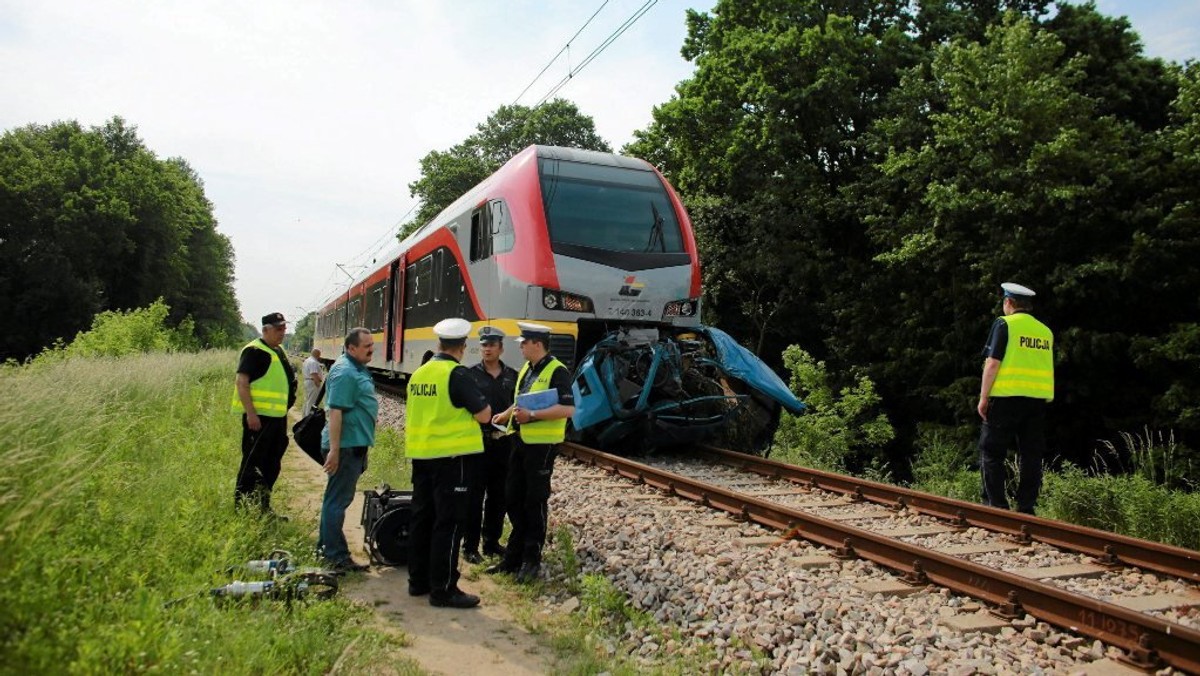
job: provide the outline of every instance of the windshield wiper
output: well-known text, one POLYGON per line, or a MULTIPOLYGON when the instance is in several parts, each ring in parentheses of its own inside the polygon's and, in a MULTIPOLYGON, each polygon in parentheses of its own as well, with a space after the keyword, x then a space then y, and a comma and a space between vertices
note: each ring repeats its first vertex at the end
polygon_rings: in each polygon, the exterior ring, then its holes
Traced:
POLYGON ((662 252, 666 251, 665 244, 665 240, 663 227, 664 223, 664 219, 659 213, 653 201, 651 201, 650 205, 652 212, 653 222, 648 242, 643 252, 650 252, 654 249, 656 244, 662 252))

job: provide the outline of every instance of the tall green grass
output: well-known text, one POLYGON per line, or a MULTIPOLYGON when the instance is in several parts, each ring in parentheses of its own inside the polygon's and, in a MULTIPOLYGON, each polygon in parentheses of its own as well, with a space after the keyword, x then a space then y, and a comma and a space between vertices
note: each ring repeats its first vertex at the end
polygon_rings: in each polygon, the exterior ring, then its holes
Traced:
POLYGON ((286 606, 279 602, 217 604, 202 592, 231 580, 222 570, 280 547, 302 556, 312 550, 312 540, 299 523, 278 523, 233 509, 233 481, 240 459, 240 424, 229 410, 236 353, 209 352, 197 354, 147 354, 117 358, 68 358, 0 368, 0 390, 7 401, 0 411, 0 437, 6 443, 0 474, 0 673, 98 673, 155 671, 221 673, 326 673, 356 636, 369 635, 355 647, 384 645, 365 624, 370 612, 343 600, 286 606))
MULTIPOLYGON (((1195 486, 1189 473, 1191 465, 1183 466, 1172 437, 1147 433, 1142 436, 1122 434, 1124 448, 1120 454, 1110 445, 1110 456, 1130 457, 1131 465, 1129 473, 1107 474, 1110 469, 1098 461, 1096 471, 1091 473, 1069 464, 1059 471, 1046 471, 1037 509, 1040 516, 1200 551, 1200 492, 1181 490, 1175 486, 1195 486)), ((977 466, 971 467, 978 451, 965 449, 944 433, 928 432, 918 440, 919 452, 913 463, 914 489, 975 502, 979 501, 981 480, 977 466)), ((1016 467, 1010 466, 1008 487, 1011 502, 1015 487, 1016 467)))

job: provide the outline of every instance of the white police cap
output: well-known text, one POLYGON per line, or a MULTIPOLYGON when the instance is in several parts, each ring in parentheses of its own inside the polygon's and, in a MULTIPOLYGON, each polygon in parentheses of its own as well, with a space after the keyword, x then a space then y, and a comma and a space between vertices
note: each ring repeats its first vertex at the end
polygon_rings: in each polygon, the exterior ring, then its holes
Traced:
POLYGON ((444 340, 458 340, 465 339, 469 334, 471 330, 471 326, 469 322, 464 319, 458 318, 449 318, 438 322, 434 327, 434 332, 437 337, 444 340))
POLYGON ((1001 284, 1005 296, 1016 297, 1033 297, 1037 294, 1032 290, 1022 285, 1010 282, 1006 282, 1001 284))
POLYGON ((521 335, 517 337, 517 341, 523 341, 529 338, 536 338, 548 341, 551 331, 549 327, 535 323, 523 322, 518 322, 518 326, 521 330, 521 335))

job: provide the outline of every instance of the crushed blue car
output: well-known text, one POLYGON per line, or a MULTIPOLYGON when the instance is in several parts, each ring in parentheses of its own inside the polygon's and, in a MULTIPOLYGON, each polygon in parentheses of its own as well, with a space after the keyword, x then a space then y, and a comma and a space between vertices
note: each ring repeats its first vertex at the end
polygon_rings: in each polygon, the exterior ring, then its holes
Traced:
POLYGON ((624 454, 634 454, 705 442, 743 452, 767 455, 783 410, 798 416, 806 408, 781 379, 755 355, 719 329, 703 326, 695 328, 623 328, 606 334, 579 362, 573 385, 576 409, 571 423, 579 440, 596 448, 624 454))

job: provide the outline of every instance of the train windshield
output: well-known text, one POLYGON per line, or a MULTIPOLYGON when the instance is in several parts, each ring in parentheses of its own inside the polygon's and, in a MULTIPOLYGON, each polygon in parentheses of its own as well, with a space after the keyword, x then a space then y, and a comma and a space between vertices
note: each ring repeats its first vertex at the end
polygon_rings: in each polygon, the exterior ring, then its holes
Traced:
POLYGON ((616 254, 627 260, 631 254, 645 254, 665 265, 687 264, 688 260, 678 219, 666 190, 656 173, 638 169, 597 165, 544 158, 539 161, 541 188, 552 247, 556 253, 604 262, 616 254))

